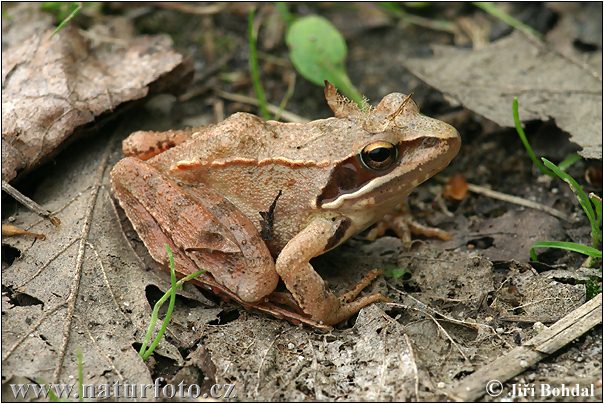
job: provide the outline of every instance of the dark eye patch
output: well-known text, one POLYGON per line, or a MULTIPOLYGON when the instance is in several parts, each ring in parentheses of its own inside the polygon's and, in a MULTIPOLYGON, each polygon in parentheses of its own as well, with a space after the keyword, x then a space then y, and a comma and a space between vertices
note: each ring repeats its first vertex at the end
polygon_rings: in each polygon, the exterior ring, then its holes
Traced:
POLYGON ((332 202, 341 195, 352 193, 358 190, 375 178, 386 175, 394 169, 405 157, 405 153, 410 153, 420 145, 422 140, 416 139, 408 142, 402 142, 396 145, 398 157, 398 162, 385 170, 378 171, 367 168, 363 163, 359 154, 351 156, 337 165, 332 169, 329 182, 325 186, 317 198, 316 205, 319 207, 326 203, 332 202))

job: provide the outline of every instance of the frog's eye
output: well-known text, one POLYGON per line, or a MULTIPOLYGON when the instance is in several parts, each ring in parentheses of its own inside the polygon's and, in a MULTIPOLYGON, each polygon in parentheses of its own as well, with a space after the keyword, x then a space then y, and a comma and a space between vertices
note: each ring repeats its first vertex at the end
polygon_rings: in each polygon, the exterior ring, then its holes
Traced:
POLYGON ((398 155, 397 147, 391 143, 383 141, 378 141, 367 145, 363 148, 360 154, 360 159, 364 166, 372 170, 381 171, 391 168, 395 163, 397 159, 397 153, 398 155))

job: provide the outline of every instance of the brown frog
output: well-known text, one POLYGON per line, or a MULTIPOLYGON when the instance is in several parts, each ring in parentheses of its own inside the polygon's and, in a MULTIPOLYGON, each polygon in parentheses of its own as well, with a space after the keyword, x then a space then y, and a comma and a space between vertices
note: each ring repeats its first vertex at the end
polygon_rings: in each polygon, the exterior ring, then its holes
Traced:
POLYGON ((381 294, 357 296, 381 271, 372 271, 347 293, 337 296, 329 290, 308 261, 334 248, 391 213, 412 189, 448 165, 460 148, 460 136, 449 124, 422 115, 409 95, 390 93, 374 108, 361 109, 340 95, 331 84, 326 83, 325 96, 336 117, 301 124, 266 121, 248 113, 237 113, 220 123, 192 130, 161 132, 137 132, 124 141, 124 153, 150 159, 127 157, 118 162, 111 172, 112 187, 119 202, 153 258, 166 265, 164 242, 173 248, 178 271, 184 275, 203 269, 207 271, 198 282, 243 304, 275 315, 321 327, 342 322, 370 303, 386 300, 381 294), (291 295, 274 292, 280 278, 291 295))

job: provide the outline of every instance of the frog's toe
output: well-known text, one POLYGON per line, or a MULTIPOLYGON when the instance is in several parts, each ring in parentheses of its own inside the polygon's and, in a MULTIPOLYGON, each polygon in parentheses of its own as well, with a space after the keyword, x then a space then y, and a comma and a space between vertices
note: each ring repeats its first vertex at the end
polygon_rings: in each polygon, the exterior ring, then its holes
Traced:
POLYGON ((431 238, 436 238, 447 241, 451 239, 449 233, 439 228, 424 225, 414 220, 411 214, 406 213, 391 214, 387 215, 372 228, 366 235, 366 239, 372 241, 384 235, 387 230, 392 230, 405 245, 410 244, 412 240, 412 236, 419 236, 431 238))

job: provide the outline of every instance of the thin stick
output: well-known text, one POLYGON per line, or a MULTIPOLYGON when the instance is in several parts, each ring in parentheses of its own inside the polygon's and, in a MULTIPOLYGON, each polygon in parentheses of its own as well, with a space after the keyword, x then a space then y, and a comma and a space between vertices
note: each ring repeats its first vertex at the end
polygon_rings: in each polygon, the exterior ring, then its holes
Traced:
POLYGON ((104 174, 108 164, 109 154, 110 148, 107 149, 96 172, 96 179, 88 203, 88 208, 84 217, 84 221, 79 238, 78 254, 77 254, 73 280, 70 288, 70 292, 66 301, 67 309, 63 330, 63 340, 59 351, 55 368, 53 374, 53 382, 58 383, 62 372, 63 364, 70 338, 77 298, 80 290, 81 278, 87 241, 92 223, 92 218, 101 186, 104 174))
POLYGON ((5 352, 2 358, 3 361, 6 361, 19 346, 28 338, 54 313, 61 308, 65 306, 66 302, 61 302, 55 306, 43 312, 41 316, 37 322, 25 333, 16 341, 14 345, 5 352))
POLYGON ((487 384, 491 381, 503 383, 534 365, 549 355, 573 341, 598 324, 602 323, 602 292, 592 299, 573 311, 551 326, 520 346, 513 349, 503 356, 498 358, 484 366, 474 373, 462 380, 452 391, 449 397, 457 401, 474 401, 482 397, 486 392, 487 384))
MULTIPOLYGON (((214 89, 217 95, 225 99, 232 101, 239 102, 250 105, 257 106, 259 105, 258 100, 254 98, 238 94, 231 93, 218 89, 214 89)), ((304 123, 309 121, 309 120, 289 111, 285 110, 280 110, 279 107, 272 104, 267 104, 267 110, 273 114, 276 114, 280 112, 281 116, 285 121, 299 123, 304 123)))
POLYGON ((6 181, 2 180, 2 190, 11 196, 20 203, 35 213, 41 216, 50 220, 53 225, 57 226, 60 224, 60 220, 55 216, 48 210, 44 208, 23 194, 13 187, 6 181))
POLYGON ((287 332, 288 331, 287 329, 278 334, 274 338, 265 352, 261 359, 257 372, 257 383, 255 389, 256 394, 258 394, 260 382, 261 382, 261 371, 264 364, 265 359, 275 343, 277 339, 287 332))
POLYGON ((468 189, 473 192, 479 194, 495 199, 542 211, 560 219, 569 222, 572 221, 566 214, 556 209, 520 197, 502 193, 488 188, 468 183, 468 189))

